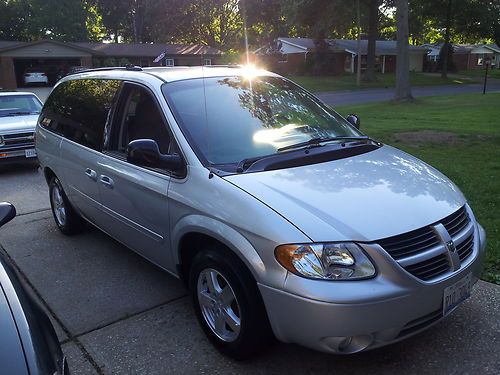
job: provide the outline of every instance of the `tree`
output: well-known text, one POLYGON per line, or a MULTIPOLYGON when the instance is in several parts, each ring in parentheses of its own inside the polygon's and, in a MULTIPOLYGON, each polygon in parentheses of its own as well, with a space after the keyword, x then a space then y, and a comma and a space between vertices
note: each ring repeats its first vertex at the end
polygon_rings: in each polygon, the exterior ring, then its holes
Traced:
POLYGON ((370 82, 375 80, 375 70, 376 48, 376 42, 378 35, 379 6, 379 0, 369 0, 369 19, 368 36, 367 59, 367 66, 365 76, 365 80, 370 82))
POLYGON ((283 0, 242 0, 240 10, 245 19, 248 30, 248 34, 249 38, 255 46, 260 46, 271 43, 281 36, 286 36, 290 34, 291 29, 283 15, 283 0))
POLYGON ((295 30, 296 34, 303 37, 310 37, 316 39, 328 38, 346 36, 356 28, 356 7, 352 7, 352 0, 288 0, 282 2, 282 11, 287 23, 291 29, 295 30))
POLYGON ((119 42, 119 38, 123 33, 124 29, 126 28, 128 17, 128 2, 124 1, 106 0, 94 0, 93 4, 101 15, 103 24, 107 31, 107 37, 112 37, 115 43, 119 42))
POLYGON ((18 0, 0 0, 0 40, 16 40, 23 41, 29 39, 26 34, 25 7, 24 1, 18 0))
POLYGON ((447 0, 446 14, 445 35, 444 43, 440 55, 442 58, 441 78, 445 79, 447 78, 447 74, 450 54, 450 50, 453 48, 450 42, 450 30, 451 26, 452 8, 452 0, 447 0))
POLYGON ((67 0, 30 0, 24 2, 28 5, 25 7, 26 15, 26 31, 31 40, 44 39, 54 39, 64 41, 84 41, 88 40, 88 34, 86 22, 87 18, 87 14, 86 3, 81 1, 67 0))
POLYGON ((409 46, 408 13, 408 0, 396 0, 396 12, 397 34, 397 49, 396 72, 396 85, 395 100, 402 101, 412 100, 409 72, 409 54, 408 50, 409 46))

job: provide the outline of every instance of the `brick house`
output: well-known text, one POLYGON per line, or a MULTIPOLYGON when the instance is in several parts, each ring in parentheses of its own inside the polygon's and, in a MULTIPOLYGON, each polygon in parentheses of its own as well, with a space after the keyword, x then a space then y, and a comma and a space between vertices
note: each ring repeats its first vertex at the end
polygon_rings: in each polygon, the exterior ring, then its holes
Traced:
POLYGON ((49 82, 53 84, 57 75, 61 71, 65 73, 72 67, 83 67, 88 68, 109 65, 120 66, 128 64, 143 66, 174 66, 181 65, 186 66, 218 64, 222 54, 220 50, 209 46, 199 45, 145 44, 103 43, 68 43, 50 40, 43 40, 34 42, 0 41, 0 88, 14 89, 23 84, 23 75, 28 68, 36 68, 46 73, 49 78, 49 82), (157 64, 152 61, 162 53, 166 54, 157 64))
MULTIPOLYGON (((309 55, 314 54, 317 50, 316 44, 314 40, 309 38, 288 38, 280 37, 269 46, 262 47, 255 51, 256 58, 266 63, 273 62, 273 68, 278 67, 278 71, 282 73, 297 73, 299 67, 307 61, 309 55)), ((325 39, 324 41, 332 53, 336 55, 335 64, 332 68, 333 72, 339 74, 343 72, 355 73, 357 64, 358 46, 357 40, 335 39, 325 39)), ((396 71, 397 47, 396 41, 386 41, 378 40, 376 43, 376 69, 382 73, 391 73, 396 71)), ((424 57, 427 52, 427 48, 416 46, 409 46, 410 64, 410 71, 422 72, 424 57)), ((366 69, 367 48, 368 44, 367 40, 360 40, 361 60, 361 66, 362 70, 366 69)))
MULTIPOLYGON (((458 71, 459 70, 480 69, 484 68, 484 64, 488 58, 491 63, 490 67, 493 69, 500 69, 500 48, 495 44, 453 44, 453 61, 458 71)), ((439 61, 439 53, 442 47, 442 44, 425 44, 421 46, 428 49, 427 60, 431 62, 435 62, 439 61)))

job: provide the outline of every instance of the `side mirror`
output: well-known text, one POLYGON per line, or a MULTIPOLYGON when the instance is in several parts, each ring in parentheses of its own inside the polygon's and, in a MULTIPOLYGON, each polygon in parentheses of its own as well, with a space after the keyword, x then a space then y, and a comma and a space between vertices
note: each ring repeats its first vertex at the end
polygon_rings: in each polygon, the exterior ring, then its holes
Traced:
POLYGON ((361 128, 360 127, 360 120, 358 116, 354 114, 349 114, 346 119, 350 123, 357 129, 361 128))
POLYGON ((16 215, 16 211, 15 207, 11 204, 6 202, 2 202, 1 204, 0 202, 0 227, 12 220, 16 215))
POLYGON ((151 139, 138 139, 130 142, 127 148, 127 161, 137 165, 156 168, 168 169, 174 171, 181 171, 183 168, 183 161, 179 154, 165 155, 160 152, 157 142, 151 139))

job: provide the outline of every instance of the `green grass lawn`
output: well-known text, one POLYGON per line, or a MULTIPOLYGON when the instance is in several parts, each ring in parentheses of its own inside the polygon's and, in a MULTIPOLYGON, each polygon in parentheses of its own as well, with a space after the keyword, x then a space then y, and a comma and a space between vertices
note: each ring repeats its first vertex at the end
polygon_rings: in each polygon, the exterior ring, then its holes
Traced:
MULTIPOLYGON (((458 74, 465 76, 481 78, 483 78, 485 74, 485 70, 483 69, 470 69, 472 70, 468 70, 460 71, 458 74)), ((500 79, 500 69, 494 69, 488 71, 488 78, 491 77, 491 78, 500 79)))
MULTIPOLYGON (((356 75, 352 74, 346 74, 339 76, 288 76, 288 78, 312 92, 348 90, 372 88, 395 87, 395 74, 391 73, 385 74, 377 74, 375 82, 361 82, 359 88, 356 84, 356 75)), ((442 79, 439 74, 421 73, 410 73, 411 83, 415 86, 435 85, 458 84, 463 84, 470 83, 471 81, 458 78, 454 78, 442 79)))
POLYGON ((440 170, 458 185, 467 198, 476 216, 487 232, 487 259, 482 279, 500 284, 500 94, 467 94, 465 95, 431 97, 420 99, 412 103, 398 104, 390 102, 352 106, 344 106, 335 108, 342 114, 355 113, 360 116, 362 130, 367 134, 379 140, 404 150, 420 158, 440 170), (429 130, 456 134, 456 144, 430 141, 416 144, 394 139, 398 132, 429 130))

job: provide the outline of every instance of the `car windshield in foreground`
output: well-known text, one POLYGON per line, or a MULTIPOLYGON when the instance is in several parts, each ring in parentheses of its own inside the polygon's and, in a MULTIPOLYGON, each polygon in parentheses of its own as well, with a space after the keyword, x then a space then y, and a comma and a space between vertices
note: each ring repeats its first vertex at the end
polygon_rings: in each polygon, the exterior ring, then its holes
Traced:
POLYGON ((0 117, 6 117, 39 114, 43 105, 40 102, 35 96, 31 95, 7 95, 5 96, 0 96, 0 117))
POLYGON ((178 81, 164 84, 163 92, 178 122, 194 150, 203 161, 213 166, 229 165, 238 165, 242 160, 255 159, 325 141, 366 138, 343 118, 297 85, 283 78, 264 76, 249 78, 242 76, 214 77, 178 81))

